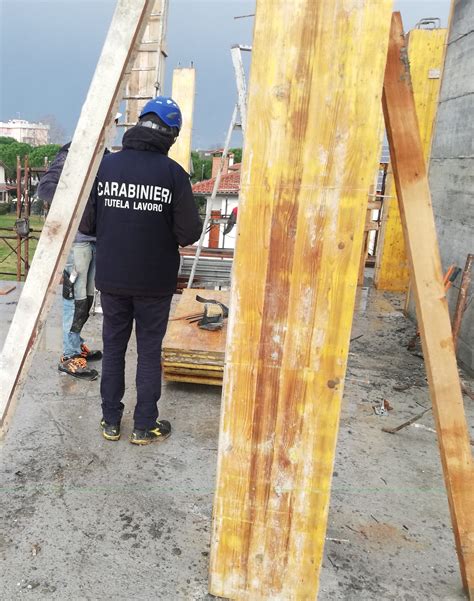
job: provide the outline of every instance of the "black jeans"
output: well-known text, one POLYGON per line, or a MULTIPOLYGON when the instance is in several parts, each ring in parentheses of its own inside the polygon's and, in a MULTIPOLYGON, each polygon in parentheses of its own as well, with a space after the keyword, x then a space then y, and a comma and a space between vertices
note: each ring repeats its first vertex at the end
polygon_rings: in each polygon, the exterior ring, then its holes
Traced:
POLYGON ((103 352, 101 392, 103 417, 107 423, 116 424, 120 422, 124 406, 122 400, 125 389, 125 354, 135 318, 138 358, 137 362, 136 381, 137 399, 134 415, 135 428, 140 429, 154 428, 158 415, 157 404, 161 394, 161 345, 167 326, 172 295, 161 297, 118 296, 101 292, 101 303, 103 311, 103 352))

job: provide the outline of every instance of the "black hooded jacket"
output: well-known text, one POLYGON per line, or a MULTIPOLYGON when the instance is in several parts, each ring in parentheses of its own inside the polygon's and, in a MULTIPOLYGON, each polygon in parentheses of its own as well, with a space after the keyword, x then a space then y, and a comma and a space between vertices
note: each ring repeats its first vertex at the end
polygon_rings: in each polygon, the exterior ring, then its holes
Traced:
POLYGON ((51 203, 54 197, 56 190, 71 143, 71 141, 60 148, 56 156, 48 169, 41 179, 37 188, 36 195, 42 200, 51 203))
POLYGON ((107 155, 101 162, 94 187, 79 228, 82 233, 97 236, 96 257, 96 288, 103 292, 120 295, 135 296, 159 296, 173 293, 176 289, 179 260, 178 246, 186 246, 198 240, 202 230, 202 225, 192 193, 189 176, 181 166, 166 155, 173 141, 161 132, 141 126, 135 126, 124 135, 122 151, 107 155))

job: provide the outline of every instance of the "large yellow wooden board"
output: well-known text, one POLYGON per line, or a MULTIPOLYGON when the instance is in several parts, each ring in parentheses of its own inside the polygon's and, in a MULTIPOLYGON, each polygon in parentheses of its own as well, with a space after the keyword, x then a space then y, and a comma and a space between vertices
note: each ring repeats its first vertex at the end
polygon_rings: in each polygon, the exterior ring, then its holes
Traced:
MULTIPOLYGON (((447 29, 415 29, 408 33, 408 54, 419 127, 425 161, 428 162, 430 153, 432 136, 438 103, 444 47, 447 33, 447 29)), ((385 194, 392 197, 384 200, 384 208, 377 254, 374 282, 376 287, 383 290, 406 291, 409 284, 409 269, 398 202, 391 167, 387 176, 385 194)))
POLYGON ((196 73, 194 67, 188 68, 178 68, 173 70, 172 96, 181 109, 183 122, 181 130, 177 140, 171 148, 169 152, 169 156, 176 161, 188 172, 190 172, 191 150, 195 92, 195 87, 196 73))
POLYGON ((315 600, 325 537, 334 456, 369 188, 379 160, 377 130, 391 6, 391 0, 257 0, 245 148, 242 170, 238 236, 234 262, 229 333, 226 355, 210 565, 210 593, 227 598, 251 600, 315 600))

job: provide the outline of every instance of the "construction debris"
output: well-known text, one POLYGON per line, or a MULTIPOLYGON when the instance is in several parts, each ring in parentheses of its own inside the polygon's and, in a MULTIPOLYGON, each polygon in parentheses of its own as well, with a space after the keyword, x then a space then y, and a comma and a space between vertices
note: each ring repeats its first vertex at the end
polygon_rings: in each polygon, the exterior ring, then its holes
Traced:
POLYGON ((375 414, 379 416, 387 416, 389 411, 393 410, 393 408, 388 401, 388 400, 385 399, 381 401, 380 405, 375 406, 373 407, 374 411, 375 414))
POLYGON ((388 428, 386 427, 382 428, 382 431, 387 433, 394 434, 404 428, 414 423, 420 419, 428 412, 432 410, 431 406, 430 408, 426 409, 422 412, 416 415, 410 419, 404 422, 398 426, 393 428, 388 428))

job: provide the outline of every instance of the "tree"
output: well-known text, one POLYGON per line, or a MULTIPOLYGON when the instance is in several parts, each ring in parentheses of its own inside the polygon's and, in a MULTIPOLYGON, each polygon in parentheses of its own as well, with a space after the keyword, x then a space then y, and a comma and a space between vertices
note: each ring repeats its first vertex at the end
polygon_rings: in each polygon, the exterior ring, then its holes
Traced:
POLYGON ((26 143, 20 143, 15 141, 13 142, 0 144, 0 161, 5 165, 6 177, 11 180, 11 179, 16 180, 16 173, 17 157, 18 155, 22 159, 32 151, 32 146, 26 143))
POLYGON ((241 163, 242 159, 242 148, 231 148, 233 149, 229 149, 229 153, 233 153, 234 155, 234 163, 241 163))
POLYGON ((44 163, 44 159, 46 158, 49 164, 54 158, 58 152, 61 147, 59 144, 47 144, 49 145, 40 146, 33 149, 29 154, 29 163, 31 167, 43 167, 44 163))
POLYGON ((195 202, 198 208, 199 213, 201 214, 205 213, 205 212, 207 201, 206 197, 202 195, 198 194, 197 193, 194 197, 195 202))
POLYGON ((6 136, 0 136, 0 145, 15 143, 16 141, 14 138, 6 136))
POLYGON ((21 157, 22 163, 25 156, 28 155, 29 159, 29 165, 32 167, 43 167, 45 156, 49 162, 55 157, 60 147, 58 144, 50 144, 37 147, 33 147, 26 143, 20 143, 14 140, 12 141, 2 142, 2 138, 0 138, 0 161, 5 165, 6 177, 10 180, 16 180, 17 155, 21 157))
POLYGON ((212 161, 209 159, 201 159, 196 151, 192 151, 191 155, 193 167, 193 174, 191 179, 192 183, 195 183, 203 180, 210 179, 212 171, 212 161))

